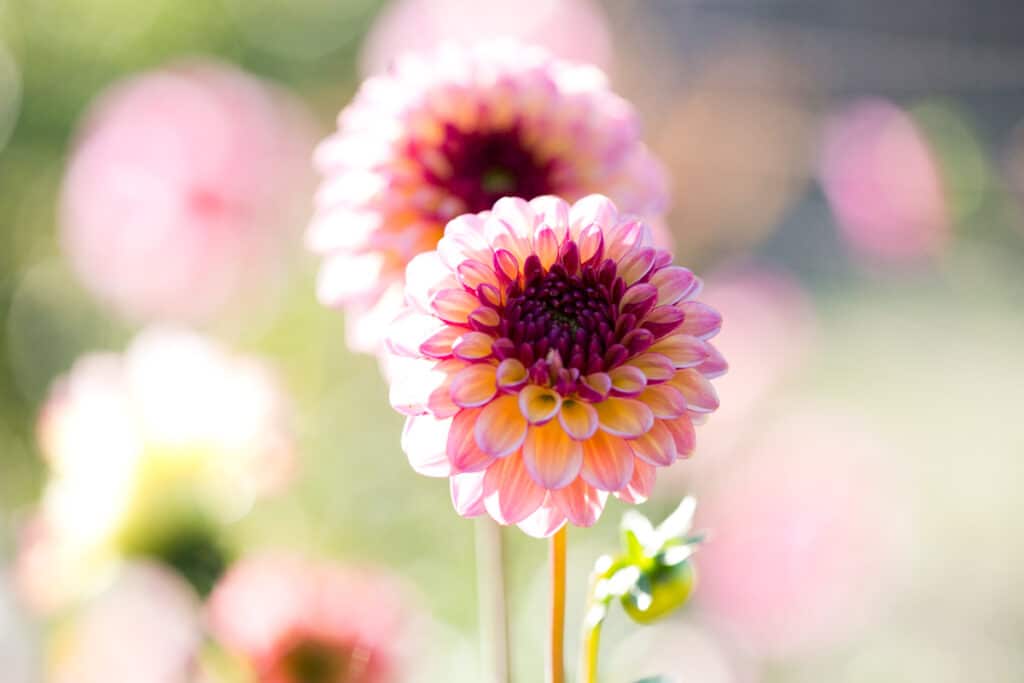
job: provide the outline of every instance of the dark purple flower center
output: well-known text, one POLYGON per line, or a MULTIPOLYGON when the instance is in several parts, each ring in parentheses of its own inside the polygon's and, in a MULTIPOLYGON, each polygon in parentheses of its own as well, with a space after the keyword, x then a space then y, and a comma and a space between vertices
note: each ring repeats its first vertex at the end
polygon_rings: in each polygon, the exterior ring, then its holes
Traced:
MULTIPOLYGON (((488 211, 500 197, 513 196, 528 199, 553 192, 551 179, 553 162, 540 162, 524 143, 517 125, 504 130, 464 132, 447 123, 439 150, 450 169, 450 173, 438 173, 427 163, 423 164, 425 179, 430 183, 444 189, 463 203, 460 212, 473 212, 488 211)), ((413 145, 409 153, 415 158, 420 158, 426 151, 413 145)), ((441 216, 446 219, 452 216, 441 216)))
POLYGON ((504 306, 495 306, 501 319, 495 334, 494 353, 498 359, 517 358, 527 367, 533 382, 552 385, 562 394, 567 395, 581 389, 579 378, 592 373, 608 371, 649 348, 655 341, 655 334, 642 326, 643 318, 656 302, 656 293, 646 295, 634 302, 622 305, 627 287, 613 260, 603 258, 600 250, 586 263, 580 263, 578 248, 574 242, 567 241, 557 261, 545 272, 537 255, 531 255, 524 264, 522 282, 508 282, 504 306))

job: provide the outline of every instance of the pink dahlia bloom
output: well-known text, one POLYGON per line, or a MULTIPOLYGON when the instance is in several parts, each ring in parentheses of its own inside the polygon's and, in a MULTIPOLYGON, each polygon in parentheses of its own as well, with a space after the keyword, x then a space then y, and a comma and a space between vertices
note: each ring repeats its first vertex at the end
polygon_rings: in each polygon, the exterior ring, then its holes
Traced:
POLYGON ((651 217, 666 204, 662 170, 640 141, 637 117, 627 102, 609 91, 604 74, 594 67, 562 62, 539 48, 500 42, 465 49, 447 45, 426 56, 405 55, 386 74, 368 79, 354 101, 339 117, 339 131, 320 145, 315 159, 325 178, 317 197, 317 211, 307 235, 310 248, 326 257, 319 277, 319 298, 326 304, 346 307, 350 345, 357 349, 377 353, 387 325, 402 306, 402 278, 406 266, 415 255, 434 249, 447 221, 459 215, 487 210, 502 196, 534 197, 551 194, 574 200, 596 191, 611 196, 624 210, 651 217))
POLYGON ((225 576, 212 594, 208 607, 210 629, 221 644, 248 662, 258 683, 397 683, 403 680, 400 654, 408 644, 404 641, 410 633, 410 614, 405 587, 378 572, 365 572, 286 557, 261 556, 240 561, 225 576))
POLYGON ((837 216, 843 238, 860 256, 887 263, 905 263, 929 258, 940 254, 948 242, 950 229, 948 210, 937 161, 922 132, 909 115, 891 103, 879 99, 857 103, 835 117, 827 128, 821 164, 821 179, 830 203, 837 216))
POLYGON ((232 67, 212 62, 190 62, 136 76, 112 86, 91 108, 78 134, 65 177, 60 214, 62 246, 81 280, 93 293, 130 318, 207 319, 254 286, 264 285, 282 261, 281 255, 305 219, 305 206, 295 198, 303 196, 312 179, 306 168, 313 137, 300 104, 277 89, 232 67))
POLYGON ((608 21, 601 7, 592 0, 493 0, 485 3, 474 0, 394 0, 382 10, 367 38, 361 55, 362 71, 367 74, 383 71, 396 57, 410 51, 425 52, 447 41, 465 44, 477 44, 500 38, 512 38, 539 45, 561 58, 590 63, 606 69, 610 65, 612 53, 608 21))
POLYGON ((449 223, 436 249, 413 258, 406 272, 408 304, 393 325, 386 345, 394 356, 391 405, 408 416, 402 442, 414 469, 429 476, 450 476, 454 506, 464 517, 487 513, 502 524, 518 523, 531 535, 550 535, 566 521, 587 527, 598 519, 610 492, 631 503, 645 498, 653 484, 656 471, 693 452, 694 422, 719 407, 710 379, 725 372, 725 360, 707 340, 719 332, 719 313, 694 299, 702 284, 688 269, 671 265, 671 255, 653 246, 647 224, 619 214, 612 201, 595 194, 572 205, 553 197, 499 199, 492 211, 460 216, 449 223))

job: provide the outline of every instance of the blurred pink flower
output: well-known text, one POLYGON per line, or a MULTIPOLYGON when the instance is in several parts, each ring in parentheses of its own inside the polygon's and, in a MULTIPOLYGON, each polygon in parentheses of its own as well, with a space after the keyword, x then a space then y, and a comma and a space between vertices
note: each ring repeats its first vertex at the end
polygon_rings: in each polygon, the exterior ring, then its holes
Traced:
POLYGON ((357 570, 281 556, 259 556, 240 561, 225 576, 212 595, 208 605, 209 624, 213 634, 224 647, 247 660, 259 683, 305 683, 312 680, 327 683, 398 683, 402 681, 402 657, 407 651, 413 615, 404 586, 379 571, 357 570))
POLYGON ((848 636, 879 607, 894 546, 892 533, 904 520, 885 480, 893 471, 882 445, 855 421, 812 412, 790 414, 756 437, 701 496, 696 525, 709 531, 710 537, 696 556, 702 582, 696 597, 709 616, 757 654, 779 656, 792 655, 836 642, 848 636))
POLYGON ((298 102, 272 86, 227 65, 210 62, 190 62, 136 76, 114 85, 92 106, 78 134, 65 177, 60 215, 63 247, 80 279, 93 293, 130 318, 206 319, 241 297, 245 290, 273 277, 306 213, 302 200, 312 180, 307 161, 312 145, 311 127, 298 102))
POLYGON ((671 265, 671 254, 652 246, 652 233, 642 221, 620 214, 607 198, 594 194, 571 205, 558 198, 500 199, 491 212, 463 215, 451 221, 435 250, 414 257, 406 273, 408 304, 391 329, 387 344, 394 356, 391 401, 395 408, 408 416, 402 442, 413 468, 424 475, 450 477, 455 508, 464 517, 487 513, 502 524, 518 524, 534 536, 554 533, 565 521, 590 527, 600 515, 610 491, 630 503, 644 499, 654 482, 656 470, 689 455, 695 446, 693 423, 719 407, 710 379, 725 372, 724 358, 706 341, 717 333, 722 320, 716 311, 694 299, 702 284, 688 269, 671 265))
POLYGON ((279 489, 292 473, 294 458, 289 406, 271 370, 257 359, 234 356, 200 335, 172 329, 153 328, 141 333, 123 355, 96 353, 79 359, 69 374, 56 382, 42 411, 38 426, 40 444, 51 473, 35 520, 26 528, 19 560, 21 585, 37 608, 53 608, 102 586, 126 555, 135 554, 139 533, 172 531, 177 519, 186 525, 200 514, 215 524, 230 521, 246 513, 255 498, 279 489))
POLYGON ((942 251, 948 241, 950 228, 946 202, 937 161, 924 136, 910 116, 893 104, 882 100, 867 100, 852 105, 837 115, 826 128, 820 174, 825 191, 839 222, 842 236, 860 255, 883 262, 902 263, 934 257, 942 251))
POLYGON ((541 46, 560 58, 589 63, 605 69, 610 66, 612 54, 610 33, 607 19, 601 6, 591 0, 493 0, 485 3, 472 0, 393 0, 380 13, 365 42, 361 58, 362 72, 367 75, 383 71, 395 58, 406 52, 426 52, 445 42, 475 44, 500 38, 510 38, 541 46))
POLYGON ((325 178, 317 197, 318 208, 308 233, 309 247, 325 256, 318 287, 322 303, 346 307, 350 346, 378 353, 386 326, 402 306, 402 277, 407 263, 417 254, 434 249, 446 222, 458 215, 487 210, 501 196, 533 197, 553 193, 571 201, 593 192, 608 194, 627 211, 653 217, 665 206, 665 184, 661 168, 640 141, 638 119, 629 104, 609 91, 604 74, 595 68, 556 60, 539 48, 500 42, 465 49, 447 45, 426 56, 406 55, 384 75, 367 79, 353 103, 339 115, 339 131, 321 144, 315 158, 325 178))
POLYGON ((137 564, 128 566, 108 589, 94 599, 61 630, 56 631, 48 680, 52 683, 193 683, 198 680, 198 659, 204 636, 199 601, 188 585, 172 573, 156 565, 137 564))

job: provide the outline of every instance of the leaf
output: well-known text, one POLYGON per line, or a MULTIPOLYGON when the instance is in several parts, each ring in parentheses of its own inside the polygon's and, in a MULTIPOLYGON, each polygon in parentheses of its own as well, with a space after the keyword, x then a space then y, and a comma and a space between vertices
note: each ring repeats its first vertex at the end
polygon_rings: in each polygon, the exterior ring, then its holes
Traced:
POLYGON ((682 500, 677 508, 659 525, 657 530, 660 536, 666 540, 681 537, 688 533, 691 529, 697 502, 693 496, 687 496, 682 500))
POLYGON ((624 514, 620 525, 624 550, 629 558, 633 560, 638 560, 644 557, 644 548, 650 544, 657 537, 652 524, 645 516, 634 510, 629 510, 624 514))

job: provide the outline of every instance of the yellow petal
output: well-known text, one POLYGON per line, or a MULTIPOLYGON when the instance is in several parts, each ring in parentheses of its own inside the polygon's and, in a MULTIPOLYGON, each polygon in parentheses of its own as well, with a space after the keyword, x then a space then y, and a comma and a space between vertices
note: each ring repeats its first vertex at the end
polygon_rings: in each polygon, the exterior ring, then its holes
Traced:
POLYGON ((579 440, 584 440, 593 436, 598 427, 598 417, 596 409, 590 404, 585 402, 571 399, 564 399, 559 414, 559 422, 565 431, 573 438, 579 440))
POLYGON ((544 425, 530 427, 522 448, 522 453, 524 464, 535 482, 546 489, 552 490, 565 487, 577 477, 582 463, 582 444, 570 438, 557 421, 551 421, 544 425))
POLYGON ((518 399, 522 415, 530 422, 536 425, 543 424, 551 420, 557 415, 562 402, 561 396, 552 389, 535 385, 529 385, 520 391, 518 399))
POLYGON ((649 430, 653 424, 655 418, 650 408, 639 400, 615 397, 611 397, 595 405, 597 412, 601 429, 611 434, 628 438, 640 436, 649 430))
POLYGON ((459 371, 452 379, 450 389, 453 402, 462 407, 469 408, 483 405, 492 399, 497 392, 496 375, 496 366, 485 363, 475 363, 459 371))
POLYGON ((517 395, 501 395, 487 405, 481 412, 474 429, 474 435, 477 443, 483 451, 496 457, 504 457, 516 451, 522 444, 527 432, 527 422, 520 412, 517 395))

